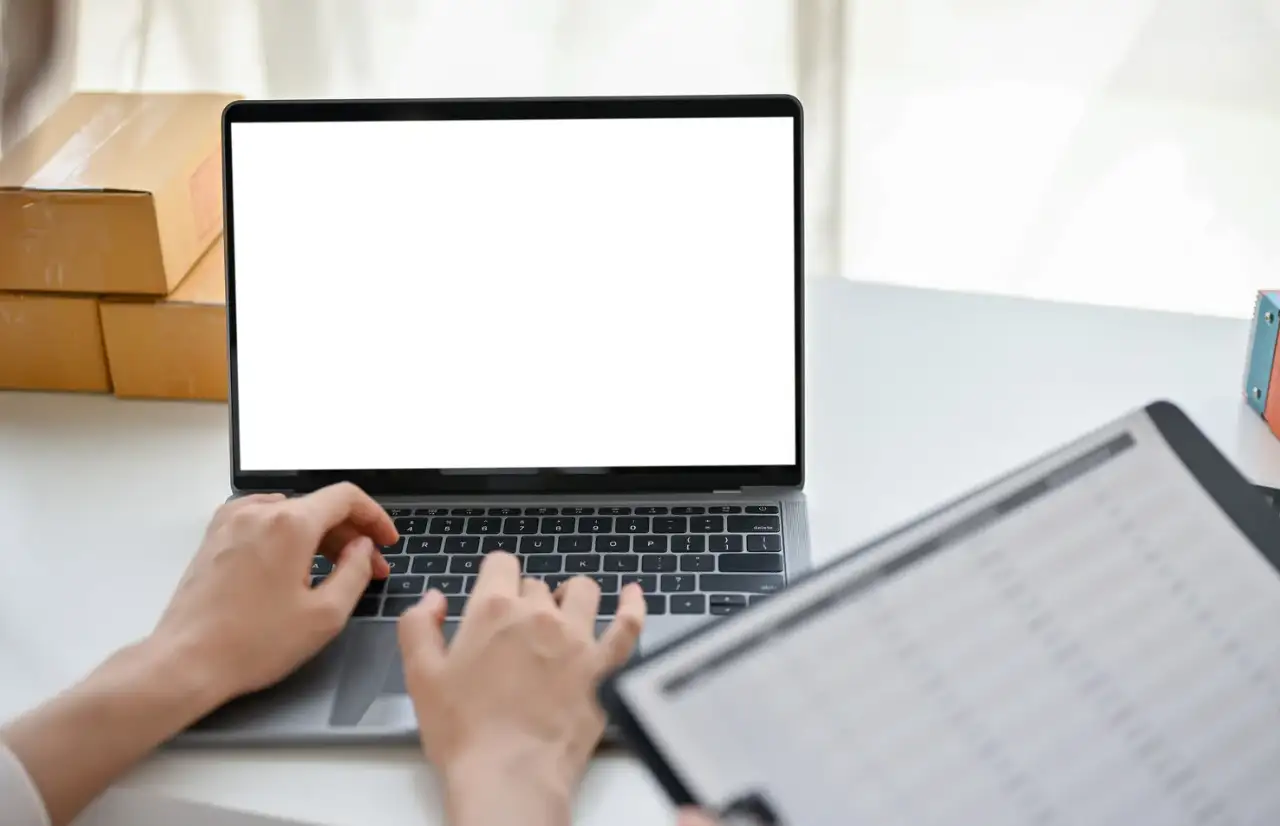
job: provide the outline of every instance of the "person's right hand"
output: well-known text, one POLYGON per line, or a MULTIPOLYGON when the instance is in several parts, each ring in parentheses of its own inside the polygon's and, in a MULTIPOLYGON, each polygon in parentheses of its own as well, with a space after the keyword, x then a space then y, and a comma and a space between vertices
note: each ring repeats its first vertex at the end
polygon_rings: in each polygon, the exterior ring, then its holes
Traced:
POLYGON ((700 809, 689 807, 681 809, 678 813, 677 822, 677 826, 719 826, 717 821, 700 809))
POLYGON ((605 718, 595 695, 600 680, 628 660, 644 623, 645 605, 641 589, 633 583, 622 591, 616 616, 598 641, 594 634, 600 588, 585 576, 569 580, 553 595, 540 580, 522 579, 518 559, 498 551, 487 556, 455 637, 447 647, 441 629, 447 601, 433 590, 400 619, 400 639, 407 687, 415 705, 424 752, 441 774, 452 826, 516 822, 526 826, 561 826, 568 823, 570 799, 604 730, 605 718))

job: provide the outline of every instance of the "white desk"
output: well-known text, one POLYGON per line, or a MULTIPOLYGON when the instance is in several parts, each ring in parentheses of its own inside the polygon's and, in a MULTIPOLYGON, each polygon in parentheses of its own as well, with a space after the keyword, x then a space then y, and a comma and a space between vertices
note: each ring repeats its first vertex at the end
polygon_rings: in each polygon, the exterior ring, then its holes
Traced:
MULTIPOLYGON (((812 284, 809 307, 807 436, 812 529, 819 558, 826 558, 1116 415, 1160 396, 1180 402, 1249 476, 1280 485, 1280 444, 1243 405, 1239 388, 1247 336, 1246 322, 862 285, 832 280, 812 284)), ((226 408, 217 405, 120 402, 107 398, 9 393, 0 395, 0 716, 6 718, 74 679, 109 651, 149 629, 197 543, 210 512, 227 494, 226 408)), ((119 784, 125 789, 325 824, 377 823, 392 826, 439 823, 438 797, 417 753, 408 748, 322 751, 228 751, 162 754, 119 784)), ((613 826, 670 824, 670 808, 646 773, 626 756, 610 756, 594 763, 577 811, 579 822, 613 826)))

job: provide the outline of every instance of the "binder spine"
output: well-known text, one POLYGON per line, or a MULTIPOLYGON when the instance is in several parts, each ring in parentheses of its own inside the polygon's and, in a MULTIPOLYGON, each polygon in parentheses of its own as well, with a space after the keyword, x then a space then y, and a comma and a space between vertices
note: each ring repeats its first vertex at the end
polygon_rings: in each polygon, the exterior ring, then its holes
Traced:
POLYGON ((1261 291, 1258 296, 1252 326, 1247 365, 1243 390, 1246 402, 1252 410, 1265 420, 1273 433, 1280 437, 1280 362, 1276 360, 1277 338, 1280 333, 1280 291, 1261 291))

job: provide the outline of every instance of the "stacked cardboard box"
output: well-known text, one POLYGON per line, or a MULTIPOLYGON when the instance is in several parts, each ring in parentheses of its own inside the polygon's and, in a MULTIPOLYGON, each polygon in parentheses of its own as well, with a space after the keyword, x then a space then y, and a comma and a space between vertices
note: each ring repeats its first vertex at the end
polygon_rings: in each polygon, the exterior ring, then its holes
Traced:
POLYGON ((234 97, 216 94, 80 94, 74 96, 0 160, 0 388, 108 392, 114 389, 118 395, 217 399, 226 397, 225 316, 222 291, 220 113, 234 97))

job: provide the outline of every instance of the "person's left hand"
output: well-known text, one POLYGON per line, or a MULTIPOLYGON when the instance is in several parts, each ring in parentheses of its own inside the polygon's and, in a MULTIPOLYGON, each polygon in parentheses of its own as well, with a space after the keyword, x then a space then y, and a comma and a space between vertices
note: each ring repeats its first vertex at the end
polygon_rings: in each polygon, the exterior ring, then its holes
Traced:
POLYGON ((279 495, 252 495, 226 503, 215 513, 201 545, 149 641, 171 652, 213 686, 215 699, 221 701, 267 687, 288 675, 335 637, 344 626, 371 578, 385 578, 390 571, 377 546, 393 543, 399 535, 384 509, 355 486, 344 482, 292 500, 279 495), (311 561, 320 552, 336 563, 333 572, 315 588, 310 587, 311 561))

